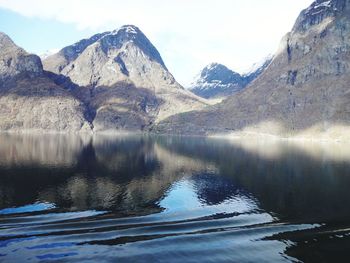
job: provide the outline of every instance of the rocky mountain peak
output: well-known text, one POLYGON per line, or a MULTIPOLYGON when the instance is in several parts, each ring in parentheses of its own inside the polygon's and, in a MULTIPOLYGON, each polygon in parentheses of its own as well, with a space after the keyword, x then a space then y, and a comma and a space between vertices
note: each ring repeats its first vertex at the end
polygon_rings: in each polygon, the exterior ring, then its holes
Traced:
POLYGON ((112 49, 119 49, 124 46, 128 43, 130 43, 136 46, 141 49, 144 54, 148 56, 151 60, 156 61, 164 67, 166 67, 159 53, 150 41, 139 28, 133 25, 125 25, 117 29, 106 33, 99 41, 101 45, 103 51, 106 55, 112 49))
POLYGON ((201 71, 200 75, 200 80, 207 82, 219 82, 223 84, 227 84, 240 78, 240 74, 237 73, 231 70, 225 66, 221 64, 217 63, 212 63, 208 65, 201 71))
POLYGON ((243 81, 241 75, 231 70, 225 66, 221 64, 217 63, 211 63, 202 69, 200 73, 196 77, 189 87, 189 90, 195 94, 201 97, 206 98, 222 98, 232 94, 240 89, 244 86, 243 81))
POLYGON ((11 40, 9 36, 2 32, 0 32, 0 49, 1 47, 0 52, 2 52, 3 53, 5 48, 12 47, 16 47, 16 46, 12 40, 11 40))
POLYGON ((29 77, 35 77, 41 75, 43 72, 42 64, 40 59, 37 55, 29 54, 26 51, 19 47, 5 34, 0 32, 0 80, 1 82, 14 77, 21 75, 25 75, 29 77))
MULTIPOLYGON (((165 69, 167 69, 159 53, 147 37, 142 32, 138 27, 131 25, 125 25, 116 30, 96 34, 89 38, 81 40, 74 44, 66 47, 59 51, 59 52, 48 57, 43 61, 44 63, 45 70, 53 72, 57 74, 66 74, 74 69, 75 62, 81 59, 81 57, 85 57, 85 61, 89 56, 89 60, 96 60, 98 56, 99 63, 109 60, 113 60, 122 66, 120 67, 124 73, 128 73, 124 65, 125 63, 121 57, 126 55, 128 53, 138 53, 159 64, 165 69)), ((84 63, 91 63, 96 64, 96 62, 90 62, 84 61, 84 63)), ((108 67, 112 70, 112 65, 108 67)))
POLYGON ((302 11, 296 22, 295 27, 294 25, 293 31, 298 32, 303 32, 307 31, 311 27, 320 24, 327 18, 331 17, 335 17, 342 13, 344 10, 349 8, 349 0, 316 0, 306 9, 302 11))
POLYGON ((132 38, 138 34, 142 34, 142 33, 138 27, 133 25, 124 25, 119 28, 112 31, 111 33, 114 34, 122 34, 126 36, 128 36, 132 38))

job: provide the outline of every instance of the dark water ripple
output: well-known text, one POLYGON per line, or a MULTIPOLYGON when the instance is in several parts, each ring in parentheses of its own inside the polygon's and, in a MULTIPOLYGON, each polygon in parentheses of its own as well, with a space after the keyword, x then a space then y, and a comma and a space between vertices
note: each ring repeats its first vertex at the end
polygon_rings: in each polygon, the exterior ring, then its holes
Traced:
POLYGON ((101 137, 87 138, 63 136, 28 136, 0 135, 0 262, 300 262, 345 262, 350 254, 347 249, 350 244, 350 210, 346 204, 350 201, 350 164, 347 151, 343 150, 341 155, 333 153, 330 149, 338 151, 344 148, 314 147, 308 148, 287 144, 258 145, 232 144, 225 141, 207 139, 150 137, 101 137))

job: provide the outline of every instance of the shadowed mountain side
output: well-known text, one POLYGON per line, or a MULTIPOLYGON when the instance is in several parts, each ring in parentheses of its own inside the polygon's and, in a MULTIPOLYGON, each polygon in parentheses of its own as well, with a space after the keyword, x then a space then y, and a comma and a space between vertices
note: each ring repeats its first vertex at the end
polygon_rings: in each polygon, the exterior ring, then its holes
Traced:
POLYGON ((7 131, 53 131, 72 132, 77 131, 90 130, 90 126, 85 117, 86 113, 86 108, 84 104, 76 98, 68 91, 61 87, 56 85, 48 78, 42 76, 34 78, 22 78, 14 82, 5 83, 0 90, 0 130, 7 131))
POLYGON ((87 120, 88 113, 86 107, 80 100, 73 96, 66 87, 57 85, 50 79, 51 75, 43 71, 42 63, 39 57, 28 53, 14 43, 7 35, 0 33, 0 70, 0 130, 5 131, 14 131, 18 132, 37 131, 74 132, 91 130, 90 125, 87 120))
POLYGON ((93 120, 94 131, 109 130, 114 130, 137 131, 143 130, 154 122, 159 110, 159 106, 162 102, 149 89, 139 88, 141 87, 136 88, 133 84, 123 83, 116 83, 113 87, 104 87, 100 86, 91 90, 91 97, 89 103, 89 107, 95 112, 95 116, 93 120))
POLYGON ((250 86, 230 97, 219 105, 206 109, 202 112, 189 113, 171 117, 158 125, 154 130, 164 133, 197 134, 203 135, 222 134, 234 134, 264 133, 282 136, 302 135, 308 137, 325 134, 329 137, 336 138, 342 135, 343 139, 349 138, 350 110, 349 104, 350 94, 349 86, 350 58, 350 4, 348 0, 336 0, 330 1, 318 0, 301 13, 291 33, 288 33, 282 41, 279 49, 270 65, 250 86))
MULTIPOLYGON (((137 131, 148 130, 150 126, 162 119, 181 111, 188 111, 197 109, 196 105, 198 101, 185 93, 186 91, 179 92, 175 89, 162 92, 153 91, 148 88, 136 87, 133 83, 127 82, 119 82, 111 86, 100 86, 90 89, 88 96, 88 106, 90 110, 95 112, 93 120, 94 131, 122 130, 129 131, 137 131)), ((84 94, 83 88, 80 88, 79 94, 84 94)))

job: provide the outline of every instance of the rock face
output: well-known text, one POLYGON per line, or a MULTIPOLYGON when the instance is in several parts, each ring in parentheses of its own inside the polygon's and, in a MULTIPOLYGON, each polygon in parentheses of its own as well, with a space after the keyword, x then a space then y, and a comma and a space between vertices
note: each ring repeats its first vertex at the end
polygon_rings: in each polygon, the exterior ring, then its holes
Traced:
POLYGON ((56 54, 50 56, 43 61, 45 70, 68 77, 73 83, 80 86, 79 94, 88 106, 93 116, 94 131, 119 129, 126 130, 145 130, 153 124, 177 113, 201 109, 207 105, 206 101, 183 89, 167 69, 158 51, 141 31, 135 26, 128 25, 113 31, 95 35, 89 39, 84 40, 63 49, 56 54))
POLYGON ((40 58, 35 55, 29 54, 22 49, 15 45, 11 39, 6 35, 0 32, 0 130, 5 131, 75 131, 79 131, 90 128, 85 119, 85 106, 69 92, 62 87, 58 86, 45 75, 40 58))
POLYGON ((221 64, 215 63, 210 64, 207 66, 198 74, 193 82, 188 89, 195 94, 201 97, 208 99, 222 99, 234 94, 244 88, 253 81, 265 70, 272 60, 272 57, 268 57, 261 64, 257 64, 247 73, 242 75, 229 69, 225 66, 221 64))
POLYGON ((350 0, 317 0, 308 8, 302 11, 291 32, 284 37, 279 49, 269 67, 252 83, 245 89, 226 100, 222 103, 197 113, 182 114, 166 120, 157 127, 158 131, 165 132, 176 131, 180 133, 199 134, 237 133, 242 131, 292 136, 300 134, 311 136, 320 133, 327 133, 331 136, 341 136, 349 132, 350 118, 350 88, 350 0))

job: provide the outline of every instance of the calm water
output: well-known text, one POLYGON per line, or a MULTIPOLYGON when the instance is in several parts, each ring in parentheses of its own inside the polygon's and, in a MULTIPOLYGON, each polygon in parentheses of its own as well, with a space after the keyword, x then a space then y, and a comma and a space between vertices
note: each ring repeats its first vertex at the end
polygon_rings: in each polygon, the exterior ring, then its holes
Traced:
POLYGON ((92 137, 0 135, 0 262, 210 262, 348 262, 350 253, 350 147, 342 144, 314 144, 241 141, 233 142, 215 139, 163 137, 140 137, 134 136, 114 137, 100 136, 92 137))

